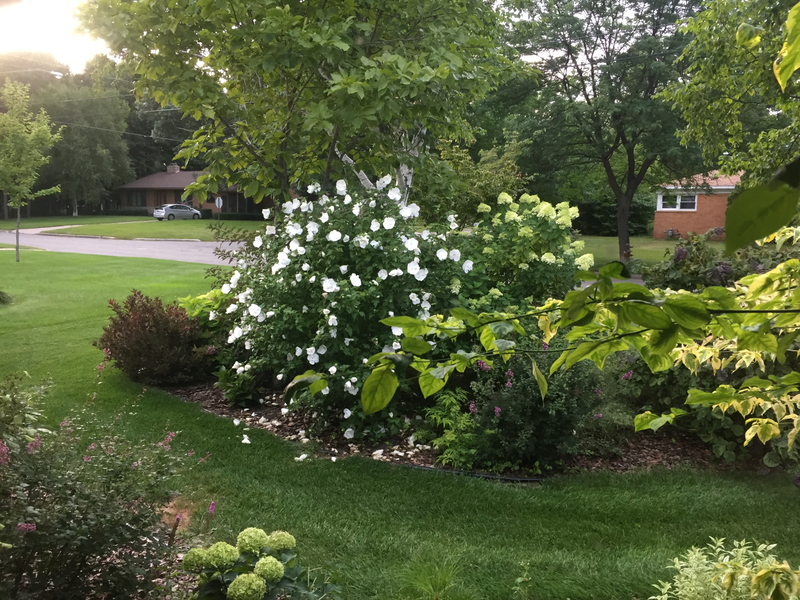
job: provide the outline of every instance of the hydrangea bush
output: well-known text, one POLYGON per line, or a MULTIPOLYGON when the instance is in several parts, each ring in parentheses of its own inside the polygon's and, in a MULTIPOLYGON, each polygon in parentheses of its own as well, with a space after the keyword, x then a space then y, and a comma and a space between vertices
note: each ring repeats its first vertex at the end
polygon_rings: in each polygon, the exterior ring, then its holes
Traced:
POLYGON ((321 599, 326 598, 333 600, 340 598, 340 588, 328 578, 321 579, 312 575, 310 570, 299 566, 295 552, 296 540, 292 535, 283 531, 275 531, 268 535, 264 530, 257 528, 247 528, 238 535, 236 547, 225 542, 217 542, 207 549, 197 548, 189 550, 183 558, 183 569, 198 576, 196 593, 200 598, 239 600, 261 600, 266 597, 321 599))
POLYGON ((509 195, 503 192, 498 198, 496 211, 483 202, 477 207, 482 220, 467 238, 467 247, 472 255, 480 256, 477 260, 485 266, 485 274, 491 288, 488 292, 470 303, 473 309, 501 309, 524 306, 531 302, 540 303, 549 298, 561 298, 574 287, 574 274, 579 270, 587 270, 594 265, 593 255, 582 253, 584 242, 571 240, 572 220, 578 216, 578 209, 564 202, 555 205, 541 201, 538 196, 522 195, 517 203, 509 195))
POLYGON ((264 215, 270 222, 246 247, 239 250, 236 270, 221 290, 232 298, 224 314, 237 316, 226 342, 244 345, 250 359, 233 367, 238 379, 247 379, 269 370, 282 382, 308 370, 324 372, 327 380, 319 382, 320 404, 340 411, 356 408, 358 392, 369 372, 364 361, 376 352, 400 349, 400 330, 394 331, 379 323, 380 319, 398 313, 426 317, 446 309, 462 280, 471 276, 477 265, 459 247, 461 236, 447 234, 458 227, 452 214, 445 226, 417 230, 418 205, 401 206, 399 188, 386 189, 390 178, 379 180, 376 190, 349 195, 344 181, 337 182, 335 195, 315 197, 320 186, 309 186, 310 199, 295 199, 277 208, 278 215, 265 208, 264 215))

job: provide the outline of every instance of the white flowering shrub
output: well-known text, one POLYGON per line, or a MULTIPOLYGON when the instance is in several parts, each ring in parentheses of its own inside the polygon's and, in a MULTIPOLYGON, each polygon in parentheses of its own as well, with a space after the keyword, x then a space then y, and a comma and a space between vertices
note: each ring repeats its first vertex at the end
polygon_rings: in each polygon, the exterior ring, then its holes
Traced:
POLYGON ((516 202, 507 194, 499 194, 496 212, 483 202, 477 207, 482 220, 467 238, 466 247, 475 260, 485 265, 485 273, 491 289, 479 299, 472 302, 472 308, 506 309, 511 306, 525 306, 529 297, 537 304, 549 298, 560 298, 575 286, 574 274, 579 270, 588 270, 595 263, 592 255, 583 253, 583 241, 571 241, 572 220, 578 216, 577 209, 564 202, 554 206, 547 202, 543 202, 536 196, 525 194, 516 202))
MULTIPOLYGON (((375 353, 399 349, 402 330, 393 331, 378 321, 397 313, 425 317, 448 308, 454 282, 469 278, 475 263, 461 250, 452 246, 463 237, 446 233, 456 227, 453 219, 445 226, 417 231, 418 205, 399 206, 400 192, 396 187, 385 191, 390 179, 379 180, 377 190, 348 194, 344 180, 337 183, 335 195, 293 200, 263 214, 270 222, 240 253, 236 271, 222 289, 233 300, 223 311, 237 317, 227 339, 229 344, 242 345, 250 353, 247 362, 234 365, 236 378, 245 379, 270 370, 283 383, 311 369, 327 376, 310 387, 316 404, 342 414, 344 409, 357 409, 359 389, 370 372, 364 361, 375 353)), ((309 194, 319 193, 319 186, 309 186, 309 194)))

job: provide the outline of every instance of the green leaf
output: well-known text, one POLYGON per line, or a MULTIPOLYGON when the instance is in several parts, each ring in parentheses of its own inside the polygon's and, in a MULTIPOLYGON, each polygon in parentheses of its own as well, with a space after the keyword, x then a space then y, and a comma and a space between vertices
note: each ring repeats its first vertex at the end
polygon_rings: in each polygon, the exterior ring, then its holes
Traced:
POLYGON ((490 351, 493 349, 495 340, 496 338, 494 333, 489 326, 483 326, 479 331, 479 339, 485 350, 490 351))
MULTIPOLYGON (((573 351, 569 355, 566 359, 565 365, 565 369, 569 369, 573 365, 581 360, 591 358, 589 355, 596 350, 598 346, 603 342, 599 341, 587 342, 582 343, 573 351)), ((551 375, 552 373, 552 367, 551 369, 551 375)))
POLYGON ((416 355, 423 355, 431 351, 431 347, 429 343, 423 340, 415 338, 404 338, 401 343, 402 348, 404 351, 412 353, 416 355))
POLYGON ((458 365, 452 364, 446 364, 436 368, 429 371, 429 372, 434 378, 442 380, 446 382, 450 372, 458 365))
POLYGON ((774 468, 778 467, 781 463, 781 459, 779 453, 773 450, 763 456, 763 462, 767 467, 774 468))
POLYGON ((671 320, 660 308, 644 302, 633 300, 622 302, 619 306, 619 313, 622 318, 647 328, 659 330, 667 329, 673 325, 671 320))
POLYGON ((445 380, 436 378, 429 372, 424 372, 419 378, 418 382, 422 393, 425 398, 427 398, 439 391, 445 386, 446 382, 445 380))
POLYGON ((473 322, 477 322, 477 314, 461 307, 452 307, 450 311, 451 316, 456 319, 468 322, 468 323, 473 324, 473 322))
POLYGON ((674 362, 668 354, 664 354, 652 351, 649 347, 645 346, 640 351, 642 358, 653 373, 669 370, 673 366, 674 362))
POLYGON ((600 268, 599 273, 599 277, 606 277, 614 279, 630 279, 630 272, 628 267, 626 264, 619 261, 613 261, 600 268))
POLYGON ((680 326, 674 325, 666 329, 652 332, 648 344, 649 350, 654 354, 658 354, 667 355, 677 344, 680 332, 680 326))
POLYGON ((291 397, 300 389, 309 386, 320 379, 322 376, 311 370, 306 371, 306 372, 295 377, 292 382, 287 385, 284 392, 287 397, 291 397))
POLYGON ((393 397, 398 385, 398 380, 396 375, 393 370, 391 365, 376 367, 364 383, 361 396, 362 406, 364 410, 365 414, 372 414, 381 410, 387 406, 393 397))
POLYGON ((548 383, 546 378, 539 368, 534 359, 531 358, 533 373, 539 387, 542 398, 544 400, 547 394, 548 388, 548 383))
POLYGON ((499 321, 497 322, 493 322, 488 324, 488 326, 494 334, 498 337, 503 337, 510 333, 514 331, 513 325, 507 321, 499 321))
POLYGON ((549 372, 550 376, 552 376, 565 362, 572 351, 566 350, 561 354, 558 358, 551 366, 549 372))
POLYGON ((713 392, 705 392, 698 389, 690 389, 688 393, 688 397, 685 403, 688 405, 697 405, 712 406, 724 402, 728 402, 739 399, 735 389, 727 385, 722 385, 713 392))
POLYGON ((516 347, 517 343, 509 340, 499 339, 494 342, 495 347, 502 353, 512 349, 516 347))
POLYGON ((773 354, 777 354, 778 348, 777 338, 771 333, 762 333, 744 330, 740 330, 737 339, 738 350, 749 350, 769 352, 773 354))
POLYGON ((747 23, 741 23, 738 28, 736 34, 736 41, 737 45, 750 49, 755 48, 760 43, 764 30, 762 27, 756 27, 747 23))
POLYGON ((395 317, 391 317, 383 319, 379 322, 390 327, 406 327, 426 325, 424 321, 410 317, 404 316, 399 316, 395 317))
POLYGON ((666 298, 663 308, 664 312, 677 324, 689 329, 696 329, 706 326, 710 321, 711 317, 706 308, 696 297, 686 294, 677 294, 666 298))
POLYGON ((319 392, 328 387, 328 381, 323 377, 321 377, 315 381, 309 386, 309 390, 312 395, 314 395, 319 392))
POLYGON ((784 182, 776 182, 771 184, 757 186, 745 191, 735 199, 727 209, 725 226, 726 234, 725 246, 726 252, 730 253, 770 234, 789 223, 796 213, 797 202, 800 197, 800 190, 794 189, 784 182))
POLYGON ((582 281, 593 281, 597 280, 597 275, 590 271, 585 271, 581 270, 574 275, 574 279, 582 281))
POLYGON ((787 38, 773 66, 774 73, 781 87, 783 92, 791 76, 800 66, 800 2, 792 8, 789 13, 786 24, 787 38))

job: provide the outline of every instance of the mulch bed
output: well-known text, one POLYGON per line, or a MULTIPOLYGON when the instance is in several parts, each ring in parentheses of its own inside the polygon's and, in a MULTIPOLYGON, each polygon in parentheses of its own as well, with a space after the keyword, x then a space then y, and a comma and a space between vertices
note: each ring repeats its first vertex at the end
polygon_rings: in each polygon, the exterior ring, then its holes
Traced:
MULTIPOLYGON (((261 407, 246 409, 228 406, 221 391, 210 384, 189 385, 166 390, 186 401, 200 404, 205 411, 223 417, 240 420, 243 434, 247 433, 247 428, 267 430, 285 439, 302 443, 313 443, 313 450, 307 453, 334 459, 356 455, 367 456, 379 461, 429 468, 435 468, 436 454, 430 446, 411 443, 399 436, 380 444, 361 441, 356 444, 342 438, 341 432, 332 428, 312 439, 305 433, 310 429, 311 411, 281 413, 286 408, 281 391, 268 392, 261 407)), ((565 464, 566 471, 610 471, 619 473, 639 469, 689 467, 702 469, 755 471, 765 476, 770 471, 756 458, 745 462, 727 463, 718 461, 705 444, 695 436, 675 430, 634 434, 620 449, 620 454, 608 456, 573 456, 565 464)), ((511 477, 531 477, 528 471, 503 474, 511 477)))

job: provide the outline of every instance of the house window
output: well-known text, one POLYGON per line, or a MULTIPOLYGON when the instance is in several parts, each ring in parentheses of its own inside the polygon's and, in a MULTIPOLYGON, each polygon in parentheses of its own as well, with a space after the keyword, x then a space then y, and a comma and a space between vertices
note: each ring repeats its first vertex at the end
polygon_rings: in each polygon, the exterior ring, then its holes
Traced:
POLYGON ((697 207, 697 197, 694 195, 666 195, 668 196, 658 195, 658 211, 695 211, 697 207))
POLYGON ((145 191, 141 190, 135 190, 129 192, 129 200, 128 205, 132 207, 146 207, 146 195, 145 191))

